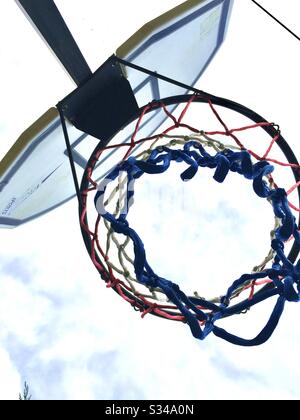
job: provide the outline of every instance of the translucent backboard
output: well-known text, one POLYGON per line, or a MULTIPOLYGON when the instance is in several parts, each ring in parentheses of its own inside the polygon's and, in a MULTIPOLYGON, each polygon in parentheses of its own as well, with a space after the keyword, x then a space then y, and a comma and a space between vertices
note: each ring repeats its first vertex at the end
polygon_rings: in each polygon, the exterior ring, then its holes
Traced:
MULTIPOLYGON (((195 84, 207 67, 223 42, 228 24, 233 0, 189 0, 145 25, 115 51, 118 57, 191 86, 195 84)), ((50 108, 45 114, 22 134, 12 148, 0 163, 0 227, 14 227, 40 216, 46 213, 74 197, 75 192, 58 112, 55 108, 50 108)), ((139 106, 144 105, 152 100, 185 93, 185 89, 162 81, 124 65, 123 71, 131 86, 139 106)), ((85 134, 74 127, 71 123, 66 122, 69 134, 78 176, 80 178, 90 155, 99 140, 85 134)), ((142 136, 150 135, 161 125, 165 115, 159 111, 146 119, 141 131, 142 136)), ((114 152, 98 166, 96 175, 99 180, 119 160, 118 152, 114 152)), ((119 132, 115 140, 119 143, 128 141, 132 132, 132 125, 119 132)))

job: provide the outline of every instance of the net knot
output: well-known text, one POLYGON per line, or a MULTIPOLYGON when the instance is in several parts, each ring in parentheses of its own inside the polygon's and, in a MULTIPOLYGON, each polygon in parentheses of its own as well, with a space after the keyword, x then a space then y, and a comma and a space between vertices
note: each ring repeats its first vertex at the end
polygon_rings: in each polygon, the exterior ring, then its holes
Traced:
POLYGON ((117 233, 124 234, 128 234, 129 228, 129 224, 127 220, 123 219, 117 219, 113 221, 112 220, 111 225, 112 229, 117 233))
POLYGON ((111 279, 107 282, 106 287, 109 288, 115 288, 118 284, 119 286, 120 281, 119 279, 113 278, 114 279, 109 278, 111 279))
POLYGON ((118 168, 121 171, 125 171, 127 172, 132 171, 132 170, 136 163, 136 159, 135 158, 131 156, 126 160, 119 163, 118 168))
POLYGON ((158 305, 155 303, 151 304, 150 305, 150 306, 142 312, 142 313, 141 317, 143 318, 148 314, 152 312, 157 308, 158 308, 158 305))
POLYGON ((283 251, 284 249, 284 244, 278 239, 273 239, 271 243, 271 246, 274 251, 278 253, 279 251, 283 251))

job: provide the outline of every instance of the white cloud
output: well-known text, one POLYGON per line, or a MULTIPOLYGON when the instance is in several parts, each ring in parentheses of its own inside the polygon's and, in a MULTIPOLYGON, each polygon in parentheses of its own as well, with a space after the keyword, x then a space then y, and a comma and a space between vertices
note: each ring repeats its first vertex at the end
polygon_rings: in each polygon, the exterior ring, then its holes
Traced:
POLYGON ((2 400, 13 400, 18 398, 18 393, 17 389, 21 391, 21 383, 18 371, 13 360, 11 360, 10 356, 8 351, 4 349, 0 349, 0 369, 2 378, 0 382, 0 394, 2 400))
MULTIPOLYGON (((49 215, 15 230, 1 231, 0 288, 0 369, 2 378, 0 382, 0 399, 17 398, 23 382, 27 380, 35 399, 219 399, 293 399, 299 399, 300 371, 298 365, 299 332, 297 324, 299 305, 288 303, 282 321, 270 342, 259 348, 238 348, 221 341, 212 335, 204 342, 195 341, 186 325, 167 321, 148 315, 144 319, 112 291, 107 289, 90 262, 82 241, 77 219, 77 204, 73 201, 49 215)), ((211 285, 214 293, 224 293, 234 276, 248 270, 267 250, 263 238, 269 234, 269 207, 262 205, 243 179, 236 181, 234 177, 217 192, 210 170, 206 175, 198 174, 194 183, 183 185, 173 176, 165 181, 158 177, 157 194, 152 184, 137 198, 131 219, 145 241, 151 261, 158 272, 177 279, 184 290, 198 286, 205 278, 208 294, 211 285), (230 194, 230 201, 223 198, 227 190, 230 194), (169 182, 180 188, 168 187, 169 182)), ((299 68, 299 53, 295 53, 288 37, 281 43, 281 33, 254 8, 236 3, 228 40, 202 79, 201 88, 237 99, 279 121, 295 147, 295 115, 299 68), (280 79, 281 86, 279 99, 277 87, 280 79), (258 24, 254 33, 252 24, 255 20, 258 24), (295 91, 294 99, 290 97, 291 90, 295 91), (261 39, 268 32, 268 38, 261 39)), ((1 127, 5 139, 16 137, 27 121, 72 89, 55 63, 45 58, 49 52, 28 33, 28 42, 33 50, 27 64, 14 62, 20 51, 27 56, 19 28, 11 48, 5 49, 8 64, 4 74, 11 74, 18 97, 12 96, 10 83, 2 99, 2 110, 7 97, 10 105, 6 110, 1 127), (10 109, 15 106, 13 122, 10 109)), ((99 2, 85 1, 84 11, 95 11, 85 19, 93 25, 82 39, 82 45, 95 64, 100 62, 96 52, 105 40, 105 54, 112 53, 114 46, 137 29, 124 18, 125 8, 120 11, 120 28, 115 22, 112 39, 108 39, 115 4, 106 4, 105 12, 96 8, 99 2), (106 31, 97 19, 107 16, 106 31)), ((223 321, 223 325, 247 338, 255 336, 263 326, 271 310, 271 302, 257 308, 246 315, 223 321)), ((69 18, 73 31, 80 35, 84 19, 75 7, 72 14, 66 2, 56 1, 69 18)), ((25 28, 28 23, 10 5, 8 22, 15 20, 25 28)), ((146 13, 144 9, 137 8, 136 26, 144 22, 146 13)), ((156 14, 149 2, 147 13, 156 14)), ((141 3, 131 0, 134 9, 141 3)), ((12 25, 5 27, 6 36, 12 25)))

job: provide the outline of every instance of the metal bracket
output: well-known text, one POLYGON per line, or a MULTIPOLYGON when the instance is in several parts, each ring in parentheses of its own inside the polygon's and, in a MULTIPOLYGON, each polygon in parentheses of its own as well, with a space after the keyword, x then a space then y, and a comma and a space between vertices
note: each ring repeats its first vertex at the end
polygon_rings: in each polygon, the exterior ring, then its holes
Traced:
POLYGON ((103 141, 107 141, 115 133, 121 129, 130 122, 137 113, 139 108, 130 84, 122 72, 121 66, 116 60, 115 56, 112 56, 100 67, 86 83, 79 87, 59 103, 65 117, 78 129, 103 141))

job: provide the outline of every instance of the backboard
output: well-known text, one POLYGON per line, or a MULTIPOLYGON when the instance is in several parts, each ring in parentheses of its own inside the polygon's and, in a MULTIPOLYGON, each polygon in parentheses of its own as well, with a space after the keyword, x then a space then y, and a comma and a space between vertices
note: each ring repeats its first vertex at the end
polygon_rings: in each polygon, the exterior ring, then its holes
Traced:
MULTIPOLYGON (((191 86, 196 83, 211 61, 224 40, 230 16, 233 0, 189 0, 148 23, 138 31, 115 51, 117 56, 130 62, 191 86)), ((51 108, 22 134, 11 149, 0 163, 0 227, 15 227, 42 215, 71 199, 75 194, 69 162, 57 108, 51 108)), ((185 93, 184 89, 162 81, 123 65, 121 70, 129 82, 139 106, 143 106, 152 100, 185 93)), ((99 140, 75 128, 68 120, 67 125, 78 177, 81 177, 89 156, 99 140)), ((159 111, 144 122, 141 134, 145 136, 149 135, 161 125, 164 119, 164 113, 159 111)), ((96 175, 99 180, 118 160, 118 153, 114 152, 98 166, 96 175)), ((115 140, 119 143, 129 140, 132 129, 132 125, 120 131, 115 140)))

